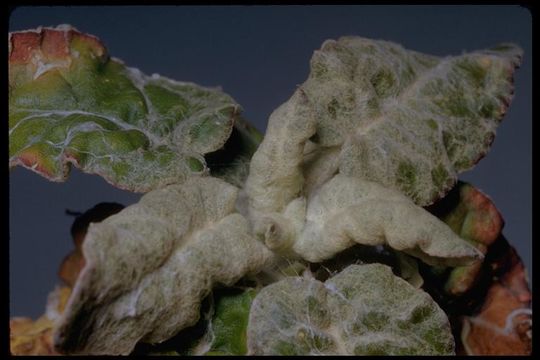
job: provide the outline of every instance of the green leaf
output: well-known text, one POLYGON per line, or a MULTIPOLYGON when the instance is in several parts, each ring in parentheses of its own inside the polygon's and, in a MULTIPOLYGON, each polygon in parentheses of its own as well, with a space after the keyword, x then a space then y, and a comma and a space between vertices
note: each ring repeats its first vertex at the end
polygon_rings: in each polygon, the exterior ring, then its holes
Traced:
POLYGON ((258 290, 252 288, 244 289, 236 288, 216 289, 211 296, 211 304, 207 314, 204 315, 206 325, 206 329, 203 335, 196 341, 190 344, 188 349, 181 353, 185 355, 245 355, 247 351, 246 338, 248 319, 251 304, 258 290))
POLYGON ((205 155, 205 159, 210 170, 211 175, 222 179, 238 187, 242 187, 249 173, 249 163, 253 155, 263 138, 262 134, 246 120, 240 116, 236 118, 235 126, 229 138, 222 148, 214 152, 205 155))
POLYGON ((146 76, 136 69, 127 67, 118 59, 110 58, 103 44, 95 37, 81 33, 68 26, 60 26, 53 29, 49 28, 9 33, 9 166, 22 165, 53 181, 64 181, 68 175, 71 163, 85 172, 98 174, 117 187, 138 192, 145 192, 168 184, 180 182, 188 176, 209 173, 203 155, 220 150, 229 138, 240 109, 233 99, 218 89, 207 88, 191 83, 175 81, 158 75, 146 76))
POLYGON ((250 313, 248 329, 248 354, 258 355, 454 355, 454 341, 448 320, 445 314, 427 293, 412 286, 404 280, 392 274, 390 267, 379 264, 352 265, 323 283, 311 278, 290 277, 263 288, 253 302, 250 313))
POLYGON ((218 298, 212 323, 212 330, 214 337, 209 352, 218 352, 230 355, 245 355, 247 351, 246 339, 249 311, 253 300, 256 294, 255 290, 251 289, 239 294, 231 295, 225 295, 218 298))

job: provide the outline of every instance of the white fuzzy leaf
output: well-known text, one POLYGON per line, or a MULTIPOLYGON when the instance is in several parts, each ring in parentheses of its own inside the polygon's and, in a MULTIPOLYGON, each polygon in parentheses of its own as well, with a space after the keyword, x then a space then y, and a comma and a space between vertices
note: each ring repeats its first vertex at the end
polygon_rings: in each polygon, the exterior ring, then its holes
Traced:
POLYGON ((250 234, 247 219, 234 211, 238 189, 216 178, 205 177, 188 179, 183 185, 171 185, 144 195, 139 203, 128 207, 98 224, 91 224, 82 249, 86 264, 79 277, 55 335, 55 344, 61 352, 73 354, 129 354, 139 340, 150 343, 158 343, 170 338, 183 328, 193 325, 198 320, 201 301, 217 283, 230 286, 247 273, 261 270, 271 253, 250 234))
POLYGON ((252 303, 248 328, 248 354, 257 355, 452 355, 454 351, 454 342, 447 316, 426 292, 415 288, 404 280, 394 275, 389 267, 379 264, 352 265, 323 283, 312 278, 290 277, 263 288, 252 303))

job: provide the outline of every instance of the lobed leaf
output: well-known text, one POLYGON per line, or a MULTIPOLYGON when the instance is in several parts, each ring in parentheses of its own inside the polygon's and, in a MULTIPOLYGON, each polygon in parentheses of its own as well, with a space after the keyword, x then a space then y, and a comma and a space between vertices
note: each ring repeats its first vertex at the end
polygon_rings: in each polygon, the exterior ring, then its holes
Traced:
POLYGON ((248 328, 248 353, 254 355, 449 355, 454 354, 454 341, 446 315, 427 293, 415 288, 404 280, 394 275, 388 266, 379 264, 352 265, 323 283, 311 278, 290 277, 263 288, 252 303, 248 328))
POLYGON ((136 69, 127 67, 118 59, 110 58, 104 45, 95 37, 82 33, 66 25, 55 27, 9 33, 9 166, 21 165, 53 181, 64 181, 68 175, 71 163, 85 172, 99 174, 116 187, 138 192, 145 192, 168 184, 180 182, 188 176, 208 173, 204 156, 221 148, 230 136, 240 108, 233 99, 218 89, 210 89, 191 83, 175 81, 158 75, 146 76, 136 69))
POLYGON ((240 214, 235 213, 235 203, 238 189, 215 177, 189 178, 184 184, 172 185, 146 193, 137 204, 128 207, 98 224, 90 224, 82 249, 86 263, 78 278, 67 308, 55 333, 55 345, 61 352, 71 354, 129 354, 137 342, 158 343, 170 338, 181 330, 198 322, 200 302, 216 284, 230 286, 247 273, 259 271, 270 257, 270 252, 250 235, 248 223, 240 214))

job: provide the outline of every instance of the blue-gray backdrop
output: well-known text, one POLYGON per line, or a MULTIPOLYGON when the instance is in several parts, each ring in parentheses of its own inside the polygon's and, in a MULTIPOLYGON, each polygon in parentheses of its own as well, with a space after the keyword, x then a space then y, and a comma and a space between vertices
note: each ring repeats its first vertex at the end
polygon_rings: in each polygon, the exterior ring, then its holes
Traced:
MULTIPOLYGON (((354 35, 397 42, 410 49, 443 56, 492 46, 501 42, 515 42, 524 49, 523 63, 515 77, 515 98, 503 122, 490 152, 472 171, 462 174, 461 179, 470 182, 492 197, 506 221, 504 233, 522 256, 530 274, 532 238, 532 22, 529 10, 516 6, 303 6, 225 6, 35 7, 19 7, 11 14, 9 31, 68 23, 82 31, 96 35, 104 42, 112 55, 149 74, 154 72, 179 80, 190 81, 207 86, 219 85, 243 106, 245 116, 264 132, 270 112, 291 96, 296 86, 307 78, 311 54, 326 39, 347 35, 354 35)), ((58 283, 57 270, 62 258, 73 248, 69 231, 73 218, 64 214, 65 208, 83 211, 102 201, 116 201, 127 205, 136 202, 140 196, 113 188, 100 178, 73 171, 66 183, 52 183, 26 169, 16 168, 10 172, 10 316, 40 316, 44 311, 47 293, 58 283)))

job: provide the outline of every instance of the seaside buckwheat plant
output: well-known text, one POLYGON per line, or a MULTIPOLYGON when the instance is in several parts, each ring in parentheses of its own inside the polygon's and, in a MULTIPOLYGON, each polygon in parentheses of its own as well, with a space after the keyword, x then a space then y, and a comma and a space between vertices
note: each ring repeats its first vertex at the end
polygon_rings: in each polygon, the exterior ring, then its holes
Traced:
POLYGON ((241 114, 241 105, 221 90, 142 73, 110 55, 99 39, 67 25, 9 33, 9 167, 23 166, 52 181, 65 181, 72 165, 84 172, 99 175, 115 187, 144 194, 138 203, 126 207, 113 203, 101 203, 76 218, 72 231, 75 247, 60 265, 59 274, 63 284, 50 293, 45 314, 38 319, 12 318, 10 322, 11 354, 170 355, 441 355, 530 354, 532 345, 531 295, 522 262, 502 234, 504 220, 489 197, 472 185, 458 180, 459 173, 471 169, 487 153, 513 96, 513 73, 520 64, 522 52, 518 45, 504 44, 456 56, 438 57, 412 51, 390 42, 351 36, 325 41, 311 58, 309 77, 270 117, 264 137, 241 114))

